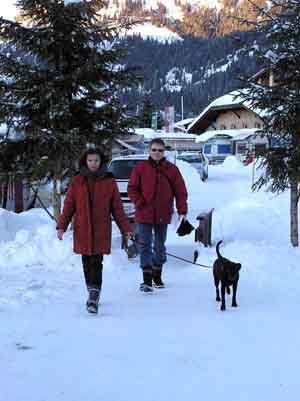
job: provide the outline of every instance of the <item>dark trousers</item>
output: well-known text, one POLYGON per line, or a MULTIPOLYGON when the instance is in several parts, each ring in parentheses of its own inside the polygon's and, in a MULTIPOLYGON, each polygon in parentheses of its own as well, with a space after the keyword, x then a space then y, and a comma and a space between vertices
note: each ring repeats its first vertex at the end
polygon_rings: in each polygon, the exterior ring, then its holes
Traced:
POLYGON ((88 290, 93 289, 97 289, 101 292, 102 282, 103 256, 102 254, 99 254, 95 255, 82 255, 82 262, 84 274, 86 285, 88 290))

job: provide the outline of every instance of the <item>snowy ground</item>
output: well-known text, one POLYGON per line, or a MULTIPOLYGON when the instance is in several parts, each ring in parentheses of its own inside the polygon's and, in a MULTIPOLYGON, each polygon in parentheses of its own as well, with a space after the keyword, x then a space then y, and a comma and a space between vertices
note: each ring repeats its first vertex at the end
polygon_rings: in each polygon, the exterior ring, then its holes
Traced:
MULTIPOLYGON (((1 382, 0 401, 197 401, 201 400, 260 401, 295 401, 299 399, 298 378, 300 343, 298 313, 300 301, 299 249, 293 249, 289 243, 289 194, 283 194, 278 197, 263 192, 251 193, 251 167, 246 168, 231 160, 221 166, 210 167, 208 182, 202 183, 186 165, 182 168, 189 185, 190 199, 190 220, 194 223, 197 212, 214 206, 213 225, 213 240, 223 239, 222 254, 242 263, 242 268, 238 296, 239 308, 231 308, 229 297, 226 312, 220 312, 216 302, 211 270, 169 259, 165 274, 166 289, 149 296, 142 295, 138 290, 141 277, 137 261, 128 262, 125 253, 119 249, 120 241, 117 230, 114 231, 112 255, 105 258, 104 282, 99 316, 87 315, 84 306, 86 296, 79 257, 72 254, 71 232, 62 243, 56 240, 54 227, 46 214, 39 209, 17 216, 0 209, 0 362, 1 382)), ((192 235, 186 238, 177 238, 170 226, 168 241, 168 251, 191 259, 195 246, 192 235)), ((215 248, 207 249, 197 246, 200 252, 199 263, 212 265, 215 256, 215 248)))

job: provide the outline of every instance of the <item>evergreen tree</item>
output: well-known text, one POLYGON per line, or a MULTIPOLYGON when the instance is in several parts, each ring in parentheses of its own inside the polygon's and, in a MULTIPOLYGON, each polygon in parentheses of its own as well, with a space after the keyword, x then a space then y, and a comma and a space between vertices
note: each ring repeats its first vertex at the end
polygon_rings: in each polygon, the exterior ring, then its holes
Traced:
MULTIPOLYGON (((114 25, 109 21, 102 23, 97 13, 104 5, 102 0, 79 1, 65 0, 17 0, 17 7, 22 17, 20 22, 13 22, 0 18, 0 40, 5 44, 5 51, 0 52, 0 112, 1 122, 13 121, 16 130, 24 133, 28 141, 33 140, 38 150, 38 155, 47 155, 52 171, 54 186, 54 195, 58 201, 56 186, 62 172, 87 143, 95 143, 102 142, 107 138, 126 133, 128 128, 132 123, 126 116, 126 110, 119 102, 117 92, 120 88, 133 85, 135 79, 132 72, 120 66, 119 61, 124 52, 119 46, 118 50, 112 45, 121 27, 114 25)), ((59 212, 59 205, 57 200, 56 216, 59 212)))
POLYGON ((266 186, 271 192, 278 192, 290 189, 290 238, 293 246, 298 246, 298 204, 300 193, 300 72, 299 68, 300 62, 300 4, 298 0, 288 0, 280 1, 270 0, 271 6, 270 12, 262 11, 262 18, 257 24, 257 31, 263 33, 268 40, 267 49, 256 46, 254 50, 259 61, 263 67, 273 75, 275 80, 272 85, 264 80, 259 83, 250 80, 250 87, 244 98, 250 102, 254 108, 264 110, 266 127, 260 132, 268 137, 270 145, 263 158, 262 165, 264 172, 257 182, 255 188, 266 186))
POLYGON ((141 112, 139 120, 140 126, 146 128, 151 128, 152 116, 153 110, 154 112, 154 106, 151 97, 151 95, 147 93, 144 97, 143 99, 143 103, 141 112))

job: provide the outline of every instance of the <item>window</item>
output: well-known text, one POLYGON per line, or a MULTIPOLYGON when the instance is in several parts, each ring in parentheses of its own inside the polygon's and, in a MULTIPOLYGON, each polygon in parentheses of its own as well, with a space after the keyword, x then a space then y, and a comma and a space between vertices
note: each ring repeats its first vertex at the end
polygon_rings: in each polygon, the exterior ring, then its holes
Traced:
POLYGON ((237 154, 246 154, 247 150, 247 144, 245 143, 237 143, 237 154))
POLYGON ((231 129, 236 129, 237 128, 235 124, 231 124, 231 129))
POLYGON ((210 144, 205 144, 204 147, 204 153, 207 154, 211 154, 212 149, 212 145, 210 144))
POLYGON ((136 164, 142 160, 116 160, 111 163, 111 164, 109 168, 109 171, 113 173, 116 179, 129 179, 132 171, 136 164))
POLYGON ((185 161, 191 163, 201 163, 203 162, 202 155, 179 155, 177 158, 180 160, 185 161))
POLYGON ((255 128, 261 128, 261 123, 257 122, 255 124, 255 128))
POLYGON ((255 155, 264 155, 266 150, 266 145, 264 144, 255 144, 255 155))
POLYGON ((231 154, 231 145, 229 144, 218 144, 217 147, 217 153, 220 154, 231 154))
POLYGON ((226 126, 222 124, 220 127, 221 130, 226 130, 226 126))
POLYGON ((248 125, 245 123, 243 123, 243 128, 248 128, 248 125))

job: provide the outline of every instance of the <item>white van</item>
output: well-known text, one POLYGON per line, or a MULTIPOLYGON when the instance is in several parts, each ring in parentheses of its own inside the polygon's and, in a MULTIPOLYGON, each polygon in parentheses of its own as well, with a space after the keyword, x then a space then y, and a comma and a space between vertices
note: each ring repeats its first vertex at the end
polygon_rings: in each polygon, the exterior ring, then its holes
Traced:
POLYGON ((128 197, 127 188, 131 173, 133 169, 139 161, 147 160, 149 156, 148 154, 137 154, 135 155, 121 156, 113 159, 109 165, 109 171, 112 172, 115 178, 120 192, 123 205, 126 214, 130 220, 133 220, 135 211, 134 206, 128 197))

